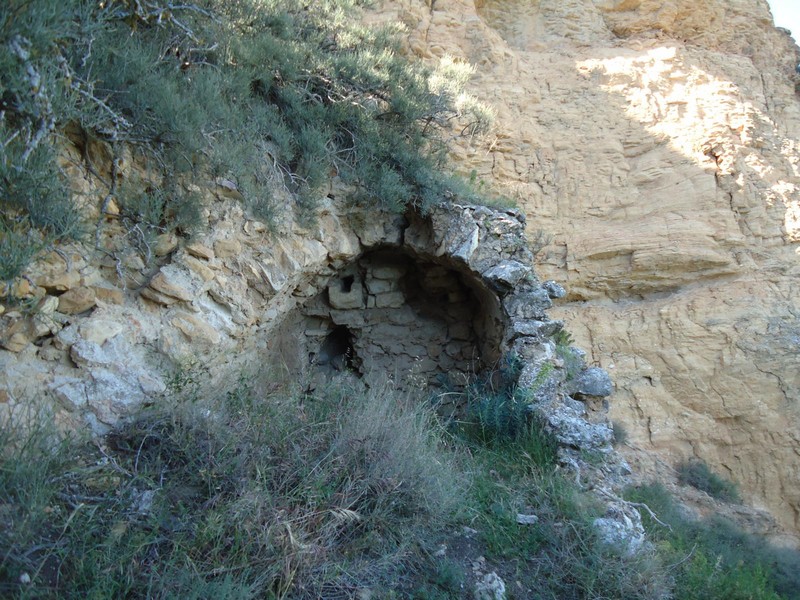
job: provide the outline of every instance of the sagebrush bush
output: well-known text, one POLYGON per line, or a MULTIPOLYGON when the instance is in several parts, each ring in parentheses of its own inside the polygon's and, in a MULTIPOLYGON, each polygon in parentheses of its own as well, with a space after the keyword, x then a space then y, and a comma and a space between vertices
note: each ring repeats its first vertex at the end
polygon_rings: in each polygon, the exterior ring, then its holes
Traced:
MULTIPOLYGON (((80 219, 54 166, 54 138, 68 126, 85 137, 107 142, 115 153, 122 144, 135 145, 165 181, 188 181, 204 173, 233 180, 258 218, 269 219, 276 209, 271 200, 277 185, 294 194, 300 214, 308 214, 322 193, 322 186, 334 174, 357 190, 352 201, 396 211, 412 208, 424 212, 456 193, 467 193, 468 187, 444 173, 450 136, 473 135, 487 127, 489 111, 462 93, 471 70, 464 64, 445 59, 435 71, 406 59, 398 52, 398 28, 367 28, 358 23, 359 0, 328 0, 307 5, 290 0, 201 1, 176 5, 160 0, 91 2, 84 0, 7 0, 0 11, 0 203, 43 234, 45 245, 74 234, 80 219)), ((21 274, 22 262, 6 265, 3 273, 21 274)), ((159 226, 170 231, 179 226, 167 216, 159 226)), ((116 182, 113 172, 106 182, 113 193, 116 182)), ((102 165, 87 165, 96 174, 102 165)))
POLYGON ((717 499, 727 502, 741 502, 736 484, 714 473, 704 461, 697 459, 681 462, 677 467, 678 481, 684 485, 689 485, 707 493, 717 499))

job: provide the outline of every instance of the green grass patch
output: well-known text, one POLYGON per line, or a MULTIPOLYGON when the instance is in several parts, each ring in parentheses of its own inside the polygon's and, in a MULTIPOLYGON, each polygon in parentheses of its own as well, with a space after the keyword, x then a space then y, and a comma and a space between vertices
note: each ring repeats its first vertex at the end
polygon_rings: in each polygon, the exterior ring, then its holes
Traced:
POLYGON ((478 531, 485 548, 486 557, 505 566, 522 587, 512 592, 513 597, 550 599, 575 598, 655 598, 668 589, 662 565, 653 552, 643 551, 635 557, 626 557, 621 549, 607 545, 599 537, 592 524, 595 518, 602 516, 604 508, 592 495, 580 490, 576 484, 560 473, 552 462, 540 463, 533 459, 523 443, 515 441, 491 447, 471 447, 474 458, 473 487, 474 504, 468 523, 478 531), (520 515, 537 515, 538 521, 534 524, 520 524, 516 517, 520 515))
POLYGON ((626 497, 631 500, 646 503, 669 529, 656 521, 646 511, 642 514, 644 524, 650 538, 657 544, 659 552, 669 566, 676 598, 719 600, 798 598, 800 587, 800 554, 796 551, 774 547, 761 538, 746 533, 732 522, 721 517, 714 517, 704 520, 695 520, 686 515, 662 484, 653 483, 628 490, 626 497))

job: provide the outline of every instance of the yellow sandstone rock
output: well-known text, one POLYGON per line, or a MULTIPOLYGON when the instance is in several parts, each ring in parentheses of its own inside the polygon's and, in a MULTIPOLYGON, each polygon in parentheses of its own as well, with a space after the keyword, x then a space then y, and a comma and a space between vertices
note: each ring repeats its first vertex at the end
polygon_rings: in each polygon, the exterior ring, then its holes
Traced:
POLYGON ((454 155, 463 175, 471 172, 515 201, 527 212, 529 237, 553 238, 538 256, 537 275, 564 283, 569 293, 550 314, 566 321, 578 344, 614 377, 617 392, 611 399, 612 416, 626 424, 633 444, 657 452, 670 463, 696 455, 741 486, 746 499, 770 509, 784 526, 800 531, 800 453, 800 351, 800 284, 800 101, 794 90, 798 53, 789 36, 773 27, 765 0, 537 0, 384 0, 371 11, 368 22, 402 22, 408 27, 407 50, 433 65, 446 55, 477 67, 469 91, 496 110, 495 128, 486 139, 457 141, 454 155))

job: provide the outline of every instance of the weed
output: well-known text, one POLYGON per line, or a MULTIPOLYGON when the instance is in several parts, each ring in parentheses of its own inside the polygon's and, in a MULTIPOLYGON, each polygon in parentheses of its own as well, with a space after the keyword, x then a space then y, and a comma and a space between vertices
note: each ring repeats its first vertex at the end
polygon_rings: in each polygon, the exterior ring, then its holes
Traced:
POLYGON ((566 348, 574 344, 574 339, 568 331, 564 329, 561 329, 553 335, 553 339, 557 346, 566 348))
POLYGON ((565 380, 570 381, 574 380, 575 378, 585 366, 583 354, 573 347, 574 341, 573 337, 568 331, 561 329, 552 337, 556 344, 556 354, 562 364, 565 380))
POLYGON ((612 443, 615 447, 620 446, 626 445, 628 441, 629 437, 628 432, 624 424, 617 420, 613 420, 612 423, 612 431, 613 435, 612 439, 612 443))
POLYGON ((698 460, 691 460, 679 464, 677 468, 679 482, 684 485, 689 485, 707 493, 717 499, 727 502, 740 502, 737 486, 732 482, 721 477, 712 471, 704 461, 698 460))
POLYGON ((705 520, 693 520, 679 507, 666 489, 660 484, 654 483, 629 489, 626 494, 629 500, 646 503, 658 517, 661 522, 670 525, 670 530, 643 512, 643 522, 650 538, 658 544, 660 553, 672 566, 675 597, 712 600, 753 598, 771 600, 782 598, 794 598, 800 586, 800 553, 790 550, 775 548, 762 539, 744 532, 733 523, 718 516, 705 520))
MULTIPOLYGON (((245 378, 227 394, 145 414, 93 446, 66 439, 54 443, 44 434, 4 440, 0 471, 0 541, 4 550, 0 558, 0 590, 4 596, 39 597, 173 597, 218 598, 282 597, 305 598, 332 597, 396 579, 399 572, 413 566, 416 543, 445 522, 464 494, 451 458, 443 453, 434 421, 423 405, 384 388, 367 392, 340 384, 310 397, 264 381, 273 392, 267 397, 257 395, 260 383, 245 378)), ((441 591, 455 584, 456 573, 442 569, 433 581, 441 591)), ((191 378, 179 377, 175 386, 191 391, 191 378)))
POLYGON ((537 229, 531 237, 529 243, 530 249, 534 256, 536 256, 545 248, 551 244, 553 240, 553 236, 542 229, 537 229))

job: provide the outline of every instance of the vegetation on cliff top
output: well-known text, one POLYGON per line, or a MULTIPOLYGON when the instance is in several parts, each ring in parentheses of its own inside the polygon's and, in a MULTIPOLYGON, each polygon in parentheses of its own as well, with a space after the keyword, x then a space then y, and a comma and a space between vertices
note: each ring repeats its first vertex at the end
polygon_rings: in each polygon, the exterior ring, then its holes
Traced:
POLYGON ((444 60, 435 71, 408 60, 400 54, 396 29, 363 27, 357 16, 359 0, 299 2, 292 0, 202 0, 191 3, 171 3, 167 0, 7 0, 0 9, 0 265, 0 281, 17 277, 38 252, 58 240, 82 237, 87 228, 79 203, 72 199, 56 162, 57 148, 67 138, 83 150, 87 171, 102 180, 129 220, 162 231, 188 231, 193 224, 186 184, 202 176, 222 177, 235 183, 253 212, 266 221, 276 209, 272 198, 277 187, 288 189, 306 215, 333 174, 357 190, 352 200, 398 211, 411 207, 424 212, 466 186, 444 173, 449 135, 474 135, 486 126, 489 112, 461 92, 471 69, 466 65, 444 60), (156 209, 144 214, 119 179, 116 164, 122 144, 132 148, 153 179, 134 183, 138 191, 158 190, 178 181, 166 194, 151 194, 156 209), (89 140, 108 142, 114 155, 106 172, 90 161, 89 140))

